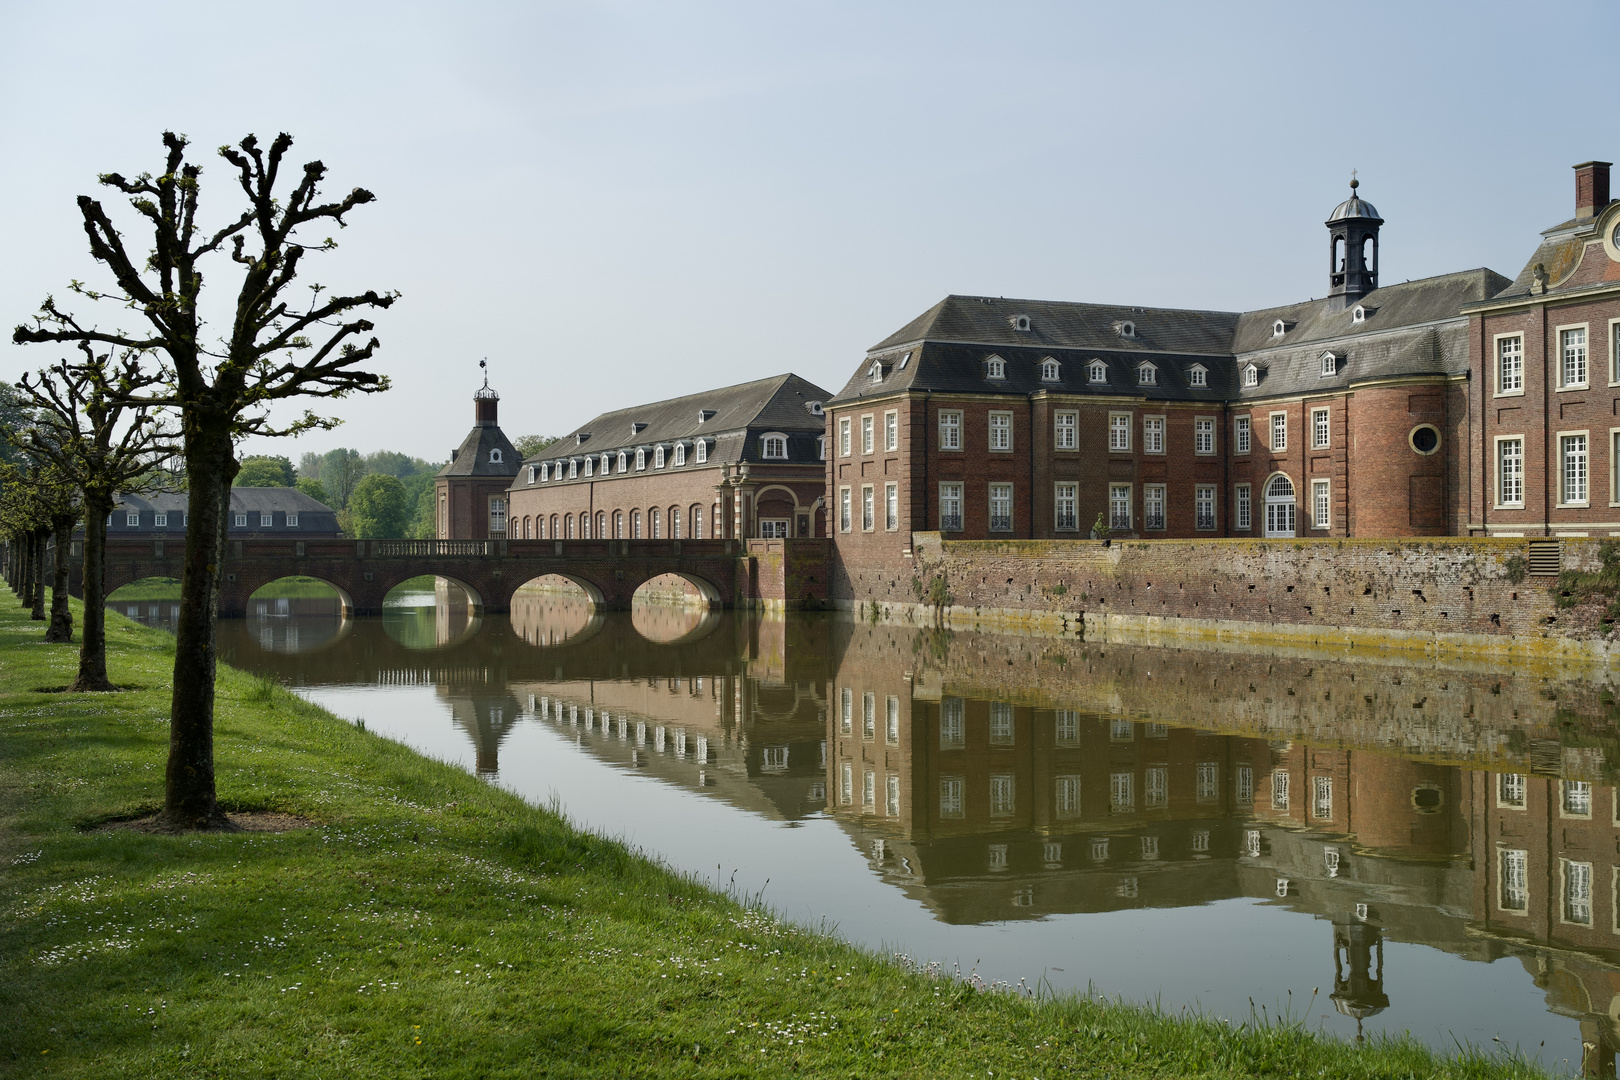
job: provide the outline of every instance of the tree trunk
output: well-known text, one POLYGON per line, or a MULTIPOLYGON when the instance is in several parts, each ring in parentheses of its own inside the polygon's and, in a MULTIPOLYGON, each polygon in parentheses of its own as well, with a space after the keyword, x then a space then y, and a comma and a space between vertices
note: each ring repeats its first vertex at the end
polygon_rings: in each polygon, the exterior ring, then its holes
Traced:
POLYGON ((164 820, 171 826, 187 829, 232 827, 218 807, 214 767, 213 734, 216 665, 215 629, 226 538, 231 481, 236 467, 228 422, 206 417, 188 416, 184 445, 188 485, 188 511, 172 692, 170 749, 166 772, 164 820))
POLYGON ((31 620, 42 621, 46 619, 44 600, 44 574, 46 539, 49 534, 48 529, 36 529, 33 534, 34 552, 33 564, 34 568, 33 579, 31 620))
POLYGON ((19 586, 17 592, 21 606, 25 609, 31 607, 33 598, 32 585, 32 578, 34 563, 34 537, 32 531, 22 533, 20 540, 19 586))
POLYGON ((83 621, 78 675, 70 688, 73 692, 112 691, 117 689, 109 680, 107 671, 105 629, 105 546, 107 521, 112 509, 112 499, 109 495, 86 489, 84 496, 85 531, 82 571, 83 621))
POLYGON ((75 515, 59 515, 52 519, 55 535, 55 554, 51 590, 51 608, 49 625, 44 639, 48 642, 62 643, 71 642, 73 624, 69 600, 69 585, 71 537, 76 520, 75 515))

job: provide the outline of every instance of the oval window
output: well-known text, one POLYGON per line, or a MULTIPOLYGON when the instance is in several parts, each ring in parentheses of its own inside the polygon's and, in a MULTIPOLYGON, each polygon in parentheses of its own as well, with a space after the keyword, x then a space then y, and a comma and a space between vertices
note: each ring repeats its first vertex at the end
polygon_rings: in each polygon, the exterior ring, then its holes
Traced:
POLYGON ((1409 437, 1411 447, 1415 452, 1425 455, 1433 454, 1440 446, 1440 433, 1433 425, 1420 425, 1412 429, 1409 437))
POLYGON ((1413 789, 1411 799, 1414 809, 1421 813, 1431 814, 1439 812, 1443 805, 1444 801, 1443 791, 1437 786, 1424 785, 1413 789))

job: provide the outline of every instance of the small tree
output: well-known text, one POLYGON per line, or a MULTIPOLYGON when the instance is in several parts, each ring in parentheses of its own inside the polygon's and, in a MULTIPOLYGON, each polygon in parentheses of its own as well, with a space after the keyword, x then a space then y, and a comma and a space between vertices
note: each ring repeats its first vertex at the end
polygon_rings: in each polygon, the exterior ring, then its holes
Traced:
POLYGON ((405 489, 401 481, 390 475, 372 474, 361 480, 355 489, 349 503, 350 524, 354 536, 365 538, 402 538, 410 507, 407 503, 405 489))
POLYGON ((293 487, 296 479, 291 461, 284 456, 258 455, 244 458, 233 482, 236 487, 293 487))
POLYGON ((525 460, 538 455, 551 445, 557 441, 557 437, 538 435, 524 435, 513 441, 513 446, 525 460))
POLYGON ((336 248, 329 236, 307 245, 301 234, 311 228, 343 227, 345 214, 375 197, 360 187, 334 203, 319 201, 325 164, 309 161, 290 190, 276 190, 292 137, 281 133, 265 153, 253 135, 218 152, 232 167, 246 204, 237 216, 210 234, 198 222, 201 166, 185 160, 187 139, 165 132, 166 161, 161 176, 105 174, 100 182, 124 195, 152 233, 151 249, 144 255, 132 254, 101 204, 87 195, 77 200, 93 258, 113 275, 117 289, 105 295, 76 284, 75 292, 91 300, 110 299, 143 315, 148 326, 140 336, 85 327, 48 301, 35 326, 16 330, 15 342, 100 342, 164 355, 171 375, 167 390, 144 400, 180 410, 188 491, 188 521, 178 625, 163 822, 177 828, 230 827, 217 802, 213 749, 215 626, 228 523, 230 487, 238 468, 233 445, 245 436, 289 435, 337 423, 306 410, 301 419, 277 426, 266 410, 277 401, 385 390, 387 379, 362 368, 379 346, 362 311, 390 308, 396 295, 368 292, 329 296, 316 284, 306 305, 287 295, 307 254, 336 248), (239 274, 231 326, 214 348, 205 347, 200 307, 204 264, 227 248, 239 274))

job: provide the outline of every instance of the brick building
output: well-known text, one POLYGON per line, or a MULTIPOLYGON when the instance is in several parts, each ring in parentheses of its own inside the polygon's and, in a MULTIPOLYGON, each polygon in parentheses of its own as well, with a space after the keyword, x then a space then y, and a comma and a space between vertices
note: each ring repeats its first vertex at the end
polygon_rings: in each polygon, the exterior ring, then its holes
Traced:
POLYGON ((605 413, 596 417, 525 463, 509 484, 510 518, 508 536, 517 539, 711 539, 826 536, 823 518, 824 468, 822 463, 823 407, 827 391, 790 374, 605 413))
POLYGON ((1517 278, 1507 287, 1465 309, 1474 361, 1469 403, 1472 436, 1466 453, 1472 484, 1466 529, 1472 534, 1588 536, 1620 533, 1620 478, 1616 472, 1620 443, 1620 202, 1610 201, 1610 163, 1593 161, 1576 166, 1575 216, 1549 229, 1517 278))
POLYGON ((474 395, 475 424, 459 446, 452 451, 449 462, 436 474, 436 537, 440 539, 465 539, 480 540, 506 536, 506 490, 519 471, 521 457, 497 424, 499 394, 486 381, 474 395))
POLYGON ((1324 298, 1246 313, 950 296, 872 348, 843 389, 828 404, 827 484, 845 582, 865 569, 900 566, 914 531, 939 531, 951 540, 1085 537, 1099 517, 1114 535, 1145 537, 1312 537, 1456 535, 1468 514, 1468 476, 1457 446, 1468 441, 1469 318, 1461 309, 1501 293, 1509 280, 1485 268, 1379 287, 1377 250, 1382 217, 1353 190, 1327 219, 1330 271, 1324 298))

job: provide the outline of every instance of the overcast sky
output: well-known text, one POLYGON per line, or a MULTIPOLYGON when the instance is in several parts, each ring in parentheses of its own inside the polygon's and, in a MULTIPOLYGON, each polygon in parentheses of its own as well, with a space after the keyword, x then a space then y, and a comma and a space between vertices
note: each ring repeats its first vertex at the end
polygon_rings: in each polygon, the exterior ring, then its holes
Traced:
MULTIPOLYGON (((222 218, 236 205, 214 148, 248 133, 295 135, 294 157, 327 162, 332 195, 365 185, 379 200, 355 214, 337 252, 305 260, 308 278, 339 289, 400 289, 402 300, 377 320, 390 393, 335 403, 344 427, 244 452, 389 448, 440 460, 470 427, 478 359, 488 356, 507 435, 566 432, 599 411, 789 371, 836 391, 869 347, 950 292, 1238 310, 1318 297, 1326 290, 1326 215, 1344 196, 1352 167, 1385 220, 1381 266, 1387 282, 1482 266, 1515 275, 1544 229, 1573 213, 1572 163, 1620 156, 1613 48, 1620 12, 1614 3, 1065 4, 673 4, 25 3, 3 0, 0 30, 0 323, 15 326, 73 278, 105 282, 86 254, 74 202, 101 172, 158 169, 164 128, 187 133, 205 164, 205 207, 222 218)), ((55 358, 45 347, 14 347, 4 335, 0 377, 12 379, 55 358)), ((228 261, 211 278, 230 290, 228 261)))

